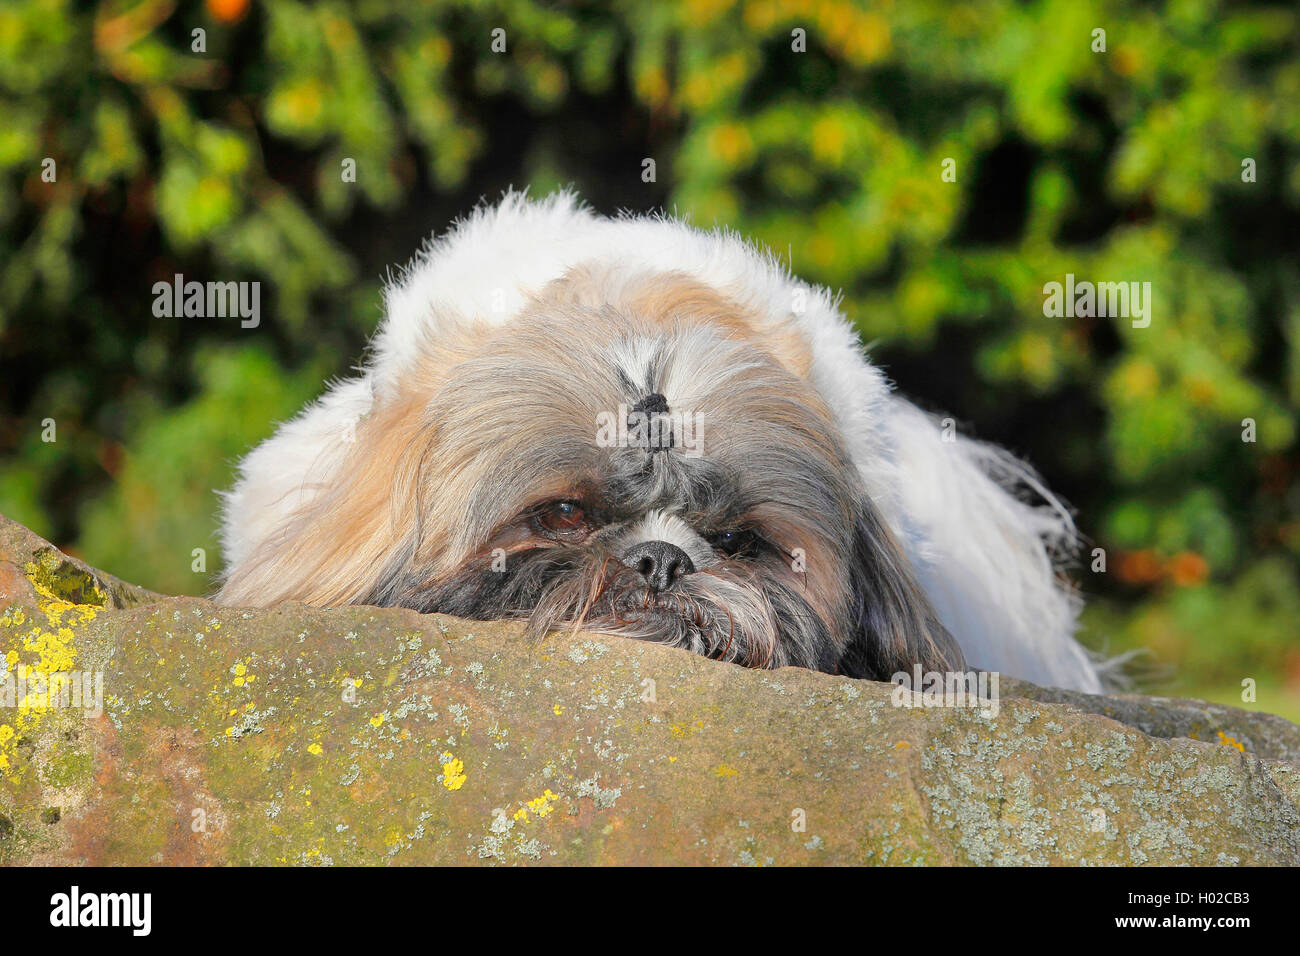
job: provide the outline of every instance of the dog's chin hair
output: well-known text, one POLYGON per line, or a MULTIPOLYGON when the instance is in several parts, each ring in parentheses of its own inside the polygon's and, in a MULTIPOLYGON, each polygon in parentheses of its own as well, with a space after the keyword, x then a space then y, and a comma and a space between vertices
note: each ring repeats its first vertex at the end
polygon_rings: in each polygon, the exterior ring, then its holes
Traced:
POLYGON ((538 594, 534 592, 514 606, 501 607, 500 601, 511 602, 512 587, 496 590, 492 607, 471 607, 462 599, 465 594, 485 594, 484 577, 495 573, 485 570, 442 585, 411 604, 424 611, 452 610, 457 614, 488 618, 510 617, 526 620, 526 636, 537 641, 550 632, 582 632, 622 636, 691 651, 701 656, 753 668, 772 668, 784 666, 826 667, 825 650, 830 642, 829 630, 799 593, 779 582, 761 581, 758 572, 724 564, 683 577, 671 591, 656 595, 646 588, 639 574, 610 555, 590 554, 548 562, 568 565, 569 570, 538 594))
POLYGON ((531 634, 577 627, 590 632, 617 635, 685 649, 706 657, 754 667, 776 666, 780 654, 777 622, 758 588, 712 572, 701 572, 665 594, 655 594, 641 584, 638 576, 622 568, 606 578, 606 586, 597 588, 597 599, 573 614, 566 596, 556 595, 563 610, 556 618, 546 603, 530 615, 529 628, 531 634))

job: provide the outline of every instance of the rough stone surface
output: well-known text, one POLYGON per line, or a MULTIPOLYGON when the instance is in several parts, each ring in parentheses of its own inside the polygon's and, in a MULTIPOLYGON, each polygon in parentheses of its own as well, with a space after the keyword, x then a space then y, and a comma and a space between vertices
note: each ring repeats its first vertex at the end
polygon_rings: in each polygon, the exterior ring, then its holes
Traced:
POLYGON ((876 864, 1263 864, 1300 862, 1300 729, 1277 718, 1193 701, 1078 695, 1005 680, 996 718, 971 708, 896 708, 889 686, 797 670, 751 671, 644 643, 587 635, 553 635, 537 646, 522 639, 516 627, 376 608, 243 610, 147 593, 70 559, 19 526, 0 518, 0 659, 47 670, 104 671, 104 712, 95 718, 70 708, 0 708, 0 863, 245 864, 495 863, 876 864))

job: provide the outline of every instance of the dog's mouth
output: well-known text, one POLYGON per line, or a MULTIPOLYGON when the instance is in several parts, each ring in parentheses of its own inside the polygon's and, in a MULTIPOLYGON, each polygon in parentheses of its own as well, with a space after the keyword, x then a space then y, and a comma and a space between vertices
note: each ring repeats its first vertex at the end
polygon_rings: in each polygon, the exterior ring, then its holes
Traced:
POLYGON ((594 632, 620 636, 687 650, 702 656, 754 667, 778 666, 785 661, 778 649, 779 623, 755 583, 708 570, 697 572, 666 590, 649 588, 633 570, 608 560, 593 567, 591 574, 569 577, 543 597, 527 614, 530 635, 538 638, 553 630, 594 632))
POLYGON ((710 658, 731 659, 737 636, 734 623, 725 609, 705 602, 680 591, 656 592, 639 587, 628 589, 609 597, 605 606, 589 615, 584 627, 589 630, 615 634, 686 649, 710 658))
POLYGON ((621 616, 653 620, 658 619, 684 619, 697 622, 701 627, 705 626, 703 610, 698 601, 675 592, 661 593, 650 591, 646 589, 633 589, 617 596, 611 602, 611 610, 621 616))

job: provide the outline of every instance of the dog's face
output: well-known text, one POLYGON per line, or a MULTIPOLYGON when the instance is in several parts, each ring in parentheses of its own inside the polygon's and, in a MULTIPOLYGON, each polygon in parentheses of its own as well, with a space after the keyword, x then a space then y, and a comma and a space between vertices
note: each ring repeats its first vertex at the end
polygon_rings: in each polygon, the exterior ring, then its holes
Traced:
POLYGON ((960 669, 961 653, 934 613, 851 464, 832 413, 811 384, 808 346, 787 327, 762 326, 719 293, 678 274, 604 275, 576 271, 544 288, 506 325, 440 316, 438 339, 409 344, 398 372, 372 384, 375 402, 349 442, 325 442, 310 475, 267 496, 268 507, 293 493, 302 500, 232 568, 219 599, 229 603, 269 604, 289 598, 322 605, 372 603, 484 619, 526 619, 533 634, 566 627, 635 637, 754 667, 793 665, 880 679, 917 664, 936 671, 960 669))
POLYGON ((798 666, 882 679, 915 663, 950 670, 961 656, 933 613, 861 486, 827 407, 799 373, 797 354, 778 357, 699 304, 669 315, 572 299, 549 299, 505 328, 466 334, 422 409, 409 517, 363 601, 480 619, 525 618, 534 634, 567 627, 628 636, 685 648, 703 655, 755 667, 798 666))

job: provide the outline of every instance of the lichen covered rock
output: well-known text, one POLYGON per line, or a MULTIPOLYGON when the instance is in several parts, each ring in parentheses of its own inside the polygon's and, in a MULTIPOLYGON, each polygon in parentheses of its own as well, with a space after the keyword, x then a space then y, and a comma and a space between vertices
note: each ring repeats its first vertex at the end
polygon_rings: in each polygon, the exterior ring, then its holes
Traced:
POLYGON ((891 686, 796 670, 753 671, 630 640, 578 634, 529 643, 516 627, 376 608, 246 610, 151 594, 81 565, 11 522, 0 521, 0 656, 9 666, 101 675, 104 706, 0 708, 0 862, 315 864, 433 863, 989 864, 994 863, 1298 863, 1300 851, 1300 729, 1277 718, 1195 702, 1133 697, 1094 698, 1004 681, 997 716, 974 708, 895 707, 891 686))

